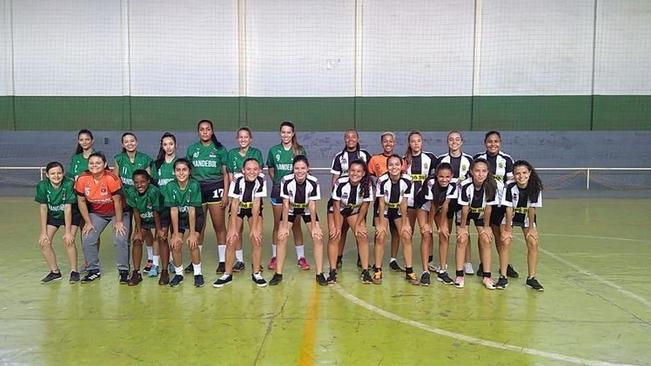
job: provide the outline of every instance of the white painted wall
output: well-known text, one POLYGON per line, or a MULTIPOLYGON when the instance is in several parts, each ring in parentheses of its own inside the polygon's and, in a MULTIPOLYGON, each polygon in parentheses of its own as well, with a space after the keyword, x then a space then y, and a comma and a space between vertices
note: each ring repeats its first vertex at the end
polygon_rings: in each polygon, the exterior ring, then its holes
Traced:
POLYGON ((9 0, 0 0, 0 95, 12 95, 13 93, 11 64, 12 62, 11 29, 10 6, 9 0))

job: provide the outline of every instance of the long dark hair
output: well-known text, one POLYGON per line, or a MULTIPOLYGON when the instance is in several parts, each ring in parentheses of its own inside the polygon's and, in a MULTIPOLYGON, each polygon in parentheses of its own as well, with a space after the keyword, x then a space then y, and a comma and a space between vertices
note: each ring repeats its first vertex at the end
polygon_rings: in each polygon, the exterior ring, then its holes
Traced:
POLYGON ((291 141, 292 145, 292 150, 295 157, 302 154, 303 150, 304 150, 303 146, 298 143, 296 131, 294 123, 293 123, 289 121, 283 121, 280 125, 279 130, 283 129, 281 128, 285 126, 292 128, 291 129, 294 134, 291 141))
MULTIPOLYGON (((121 143, 123 143, 124 136, 125 137, 130 135, 133 136, 136 141, 137 141, 137 137, 134 133, 130 132, 126 132, 122 134, 121 139, 121 143)), ((126 153, 126 149, 124 146, 122 149, 123 154, 124 153, 126 153)))
POLYGON ((517 160, 513 166, 513 170, 519 166, 525 166, 529 170, 530 174, 529 179, 525 193, 526 197, 530 203, 537 202, 539 194, 543 189, 543 184, 539 176, 533 166, 528 162, 524 160, 517 160))
MULTIPOLYGON (((470 167, 471 174, 475 165, 481 163, 485 164, 487 166, 488 170, 487 178, 482 185, 488 201, 493 201, 495 198, 497 190, 497 183, 493 175, 490 171, 490 165, 487 160, 482 158, 478 158, 473 161, 470 167)), ((474 176, 473 179, 474 182, 474 176)))
MULTIPOLYGON (((92 142, 94 139, 94 137, 91 131, 87 129, 80 129, 77 135, 77 140, 82 134, 86 134, 90 136, 92 142)), ((83 152, 83 150, 82 146, 78 143, 75 152, 75 154, 79 154, 83 152)))
POLYGON ((156 168, 159 169, 165 161, 165 158, 166 154, 163 148, 163 140, 166 138, 171 138, 173 141, 176 148, 176 136, 169 132, 165 132, 162 136, 160 140, 160 145, 158 154, 155 163, 156 168))
MULTIPOLYGON (((408 166, 411 165, 412 158, 413 152, 409 142, 410 142, 410 138, 415 135, 417 135, 420 137, 422 142, 422 135, 419 131, 413 130, 408 134, 407 139, 407 149, 405 153, 405 157, 404 158, 408 166)), ((421 154, 422 152, 422 146, 421 148, 421 154)))
POLYGON ((55 161, 48 163, 46 166, 45 172, 48 173, 49 173, 50 169, 54 168, 55 167, 59 167, 61 168, 63 173, 65 173, 65 170, 63 166, 60 162, 56 161, 55 161))
POLYGON ((215 146, 218 149, 224 146, 217 139, 214 132, 214 126, 212 121, 205 119, 198 121, 197 127, 197 131, 202 123, 206 123, 210 125, 212 132, 211 136, 211 140, 215 146))
MULTIPOLYGON (((453 174, 453 169, 452 165, 446 162, 441 162, 436 168, 433 180, 434 178, 434 182, 435 180, 433 192, 433 204, 438 207, 445 201, 447 194, 447 187, 440 186, 437 177, 439 172, 443 170, 448 170, 453 174)), ((421 189, 425 189, 426 185, 424 183, 421 189)))
POLYGON ((356 159, 349 163, 349 169, 355 164, 362 166, 364 173, 364 175, 359 183, 361 188, 362 196, 368 195, 371 188, 371 180, 369 176, 367 164, 362 160, 360 159, 356 159))

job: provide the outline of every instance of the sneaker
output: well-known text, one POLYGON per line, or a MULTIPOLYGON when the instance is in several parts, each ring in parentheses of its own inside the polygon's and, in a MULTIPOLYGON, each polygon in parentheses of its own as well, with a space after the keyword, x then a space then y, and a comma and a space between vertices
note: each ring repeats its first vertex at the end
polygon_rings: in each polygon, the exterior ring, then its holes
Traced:
POLYGON ((99 271, 94 271, 90 270, 92 271, 88 271, 86 275, 81 279, 81 283, 89 283, 101 277, 101 275, 99 271))
MULTIPOLYGON (((464 266, 464 274, 469 275, 473 275, 475 274, 474 269, 472 263, 468 262, 465 262, 463 268, 464 266)), ((480 273, 478 272, 477 274, 479 275, 480 273)))
POLYGON ((508 288, 508 280, 506 277, 500 276, 495 286, 496 289, 506 289, 507 286, 508 288))
POLYGON ((496 288, 493 281, 490 277, 484 277, 482 280, 483 285, 488 289, 491 290, 497 289, 496 288))
POLYGON ((436 277, 437 281, 441 282, 445 284, 450 285, 454 284, 454 282, 449 276, 447 272, 443 271, 444 272, 438 272, 436 277))
POLYGON ((463 288, 464 286, 465 279, 464 276, 458 276, 455 278, 454 285, 455 287, 459 288, 463 288))
POLYGON ((429 286, 431 281, 430 280, 430 273, 428 272, 423 272, 420 279, 420 285, 425 286, 429 286))
POLYGON ((300 257, 297 263, 297 266, 301 268, 303 270, 310 270, 310 266, 305 257, 300 257))
POLYGON ((153 262, 152 260, 148 260, 146 266, 143 268, 143 272, 147 273, 154 267, 153 262))
POLYGON ((271 270, 275 270, 276 268, 276 264, 277 262, 276 257, 272 257, 269 262, 267 267, 271 270))
POLYGON ((56 273, 51 271, 40 281, 43 283, 48 283, 52 281, 60 280, 62 277, 61 273, 60 272, 56 273))
POLYGON ((375 284, 380 285, 382 282, 382 271, 380 270, 376 270, 373 274, 372 282, 375 284))
POLYGON ((199 274, 194 276, 194 286, 198 288, 204 286, 204 279, 203 275, 199 274))
POLYGON ((153 278, 157 277, 159 273, 159 267, 157 266, 152 266, 148 273, 148 277, 153 278))
POLYGON ((170 280, 169 279, 169 273, 167 270, 163 270, 162 272, 161 270, 160 277, 158 283, 160 285, 168 285, 170 280))
POLYGON ((119 283, 122 284, 128 284, 129 280, 129 272, 126 270, 119 270, 119 283))
POLYGON ((139 271, 138 270, 134 270, 132 273, 131 277, 128 280, 128 286, 135 286, 139 284, 142 280, 142 277, 139 271))
POLYGON ((321 286, 326 286, 328 285, 328 281, 323 273, 321 273, 316 275, 316 282, 321 286))
POLYGON ((236 261, 233 266, 232 268, 233 272, 240 272, 245 270, 245 263, 241 261, 236 261))
POLYGON ((329 284, 335 284, 337 283, 337 279, 336 278, 337 274, 336 270, 330 270, 329 274, 328 279, 327 278, 329 284))
POLYGON ((476 272, 476 275, 479 276, 483 276, 484 269, 483 267, 483 263, 480 262, 480 263, 476 272))
POLYGON ((180 275, 176 274, 170 282, 169 285, 171 287, 176 287, 180 285, 184 278, 182 275, 180 275))
POLYGON ((343 256, 338 256, 337 258, 336 267, 337 269, 341 269, 343 264, 342 260, 343 258, 343 256))
POLYGON ((226 285, 231 283, 233 278, 232 279, 232 275, 228 274, 223 274, 223 275, 213 282, 213 287, 218 288, 220 288, 226 285))
POLYGON ((193 273, 194 271, 192 262, 184 269, 184 273, 193 273))
POLYGON ((437 273, 441 270, 440 266, 433 263, 428 263, 428 271, 437 273))
POLYGON ((538 281, 535 277, 531 277, 526 280, 526 286, 531 288, 537 291, 544 291, 544 289, 543 287, 538 281))
POLYGON ((283 275, 282 274, 274 273, 274 274, 271 280, 269 281, 269 285, 272 286, 278 285, 282 280, 283 279, 283 275))
POLYGON ((252 281, 259 287, 263 287, 267 286, 268 283, 267 282, 263 277, 261 273, 262 272, 256 272, 251 275, 252 281))
POLYGON ((506 273, 507 277, 512 278, 519 278, 519 273, 513 268, 511 264, 508 264, 506 273))
POLYGON ((415 285, 420 285, 420 281, 418 280, 417 275, 413 272, 411 273, 406 273, 405 278, 410 284, 415 285))
POLYGON ((225 262, 219 262, 218 267, 216 269, 216 274, 221 274, 225 273, 225 262))
POLYGON ((369 284, 373 282, 370 273, 367 269, 364 269, 361 273, 361 277, 360 277, 363 284, 369 284))
POLYGON ((399 265, 396 260, 393 260, 389 262, 389 266, 391 269, 392 270, 396 272, 404 272, 404 268, 403 270, 399 265))
POLYGON ((75 271, 72 271, 70 274, 69 283, 74 284, 74 283, 78 283, 80 280, 80 273, 75 271))

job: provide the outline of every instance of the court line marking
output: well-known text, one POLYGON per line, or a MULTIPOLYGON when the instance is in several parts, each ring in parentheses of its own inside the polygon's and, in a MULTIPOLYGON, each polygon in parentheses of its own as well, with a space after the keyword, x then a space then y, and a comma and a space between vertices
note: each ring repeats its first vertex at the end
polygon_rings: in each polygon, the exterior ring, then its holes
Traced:
MULTIPOLYGON (((310 296, 308 305, 306 311, 306 317, 303 332, 302 343, 301 341, 299 357, 297 365, 304 365, 306 366, 313 365, 315 361, 315 354, 316 334, 319 306, 319 293, 318 288, 314 288, 310 296)), ((315 283, 313 286, 317 286, 315 283)))
POLYGON ((538 356, 554 360, 577 364, 600 366, 629 366, 633 364, 612 363, 605 361, 587 359, 534 349, 526 347, 516 346, 482 339, 433 327, 416 321, 405 318, 377 307, 362 300, 351 294, 340 285, 337 285, 332 288, 340 295, 351 302, 369 311, 377 314, 394 321, 431 333, 461 341, 469 343, 497 349, 538 356))
POLYGON ((547 236, 558 237, 567 237, 578 238, 595 239, 606 240, 627 241, 632 242, 651 243, 651 240, 634 239, 614 237, 584 235, 568 234, 540 233, 541 237, 547 236))

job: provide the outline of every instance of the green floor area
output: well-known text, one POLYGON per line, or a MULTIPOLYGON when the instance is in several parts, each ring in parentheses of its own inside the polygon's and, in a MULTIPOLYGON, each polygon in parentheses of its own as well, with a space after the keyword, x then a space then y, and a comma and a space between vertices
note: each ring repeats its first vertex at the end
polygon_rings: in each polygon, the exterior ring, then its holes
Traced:
MULTIPOLYGON (((524 278, 513 280, 505 291, 486 291, 475 276, 468 278, 464 290, 434 282, 430 287, 411 286, 400 274, 386 271, 383 285, 364 285, 359 283, 354 242, 350 236, 338 285, 319 288, 314 282, 314 271, 303 271, 289 264, 281 286, 258 288, 250 281, 250 270, 237 274, 233 284, 218 290, 209 285, 215 279, 216 247, 205 245, 203 266, 208 286, 196 289, 189 280, 178 288, 160 287, 155 279, 146 278, 138 287, 120 286, 113 266, 114 258, 109 230, 102 239, 103 277, 94 283, 70 285, 65 281, 44 285, 38 283, 48 270, 38 250, 38 205, 27 198, 3 198, 0 216, 4 233, 0 239, 2 258, 0 290, 0 364, 71 365, 75 364, 114 365, 145 364, 237 365, 463 365, 651 364, 651 289, 647 265, 651 256, 651 221, 648 212, 651 199, 580 199, 546 200, 539 217, 541 249, 538 277, 546 290, 540 294, 524 287, 524 278)), ((526 249, 518 232, 510 261, 523 277, 526 273, 526 249)), ((63 272, 68 270, 59 234, 55 246, 63 272)), ((265 221, 265 241, 269 243, 272 219, 265 221)), ((287 263, 294 264, 296 254, 290 249, 287 263)), ((265 262, 271 256, 269 244, 264 249, 265 262)), ((209 227, 208 242, 214 244, 214 234, 209 227)), ((245 257, 249 265, 250 248, 245 244, 245 257)), ((308 259, 313 263, 311 246, 308 241, 308 259)))

